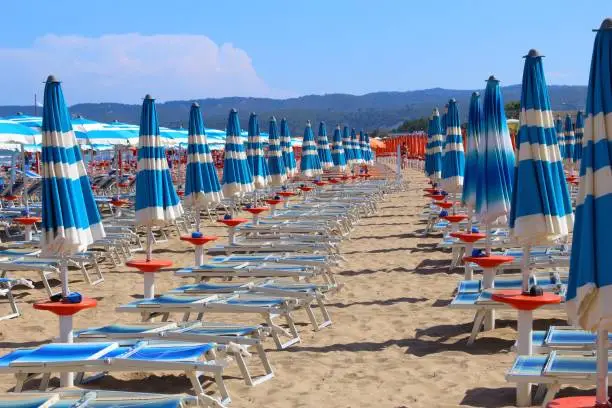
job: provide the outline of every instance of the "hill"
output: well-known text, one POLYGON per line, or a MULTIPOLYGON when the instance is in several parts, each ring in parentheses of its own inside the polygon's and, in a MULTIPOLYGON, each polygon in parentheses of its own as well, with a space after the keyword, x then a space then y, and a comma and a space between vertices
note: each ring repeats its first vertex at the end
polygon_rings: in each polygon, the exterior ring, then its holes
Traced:
MULTIPOLYGON (((378 92, 362 95, 337 94, 311 95, 281 100, 265 98, 231 97, 199 100, 207 127, 224 129, 230 108, 237 108, 244 128, 250 111, 259 113, 261 130, 267 130, 267 118, 273 114, 279 119, 283 117, 288 118, 293 134, 301 134, 307 120, 311 120, 313 126, 320 121, 326 121, 329 133, 337 123, 370 130, 381 128, 386 129, 396 127, 405 120, 418 118, 429 115, 435 106, 442 108, 449 98, 456 98, 459 103, 460 112, 464 120, 467 118, 467 109, 472 90, 457 90, 435 88, 422 90, 399 92, 378 92)), ((118 121, 130 123, 139 123, 140 105, 132 105, 113 103, 85 103, 71 106, 70 110, 73 115, 82 115, 87 118, 104 122, 118 121)), ((586 86, 548 86, 553 110, 571 111, 584 108, 586 93, 586 86)), ((165 126, 172 127, 187 126, 190 105, 194 101, 168 101, 157 105, 160 122, 165 126)), ((34 108, 30 106, 0 106, 0 116, 12 115, 18 112, 34 115, 34 108)), ((502 87, 505 102, 520 99, 520 84, 502 87)))

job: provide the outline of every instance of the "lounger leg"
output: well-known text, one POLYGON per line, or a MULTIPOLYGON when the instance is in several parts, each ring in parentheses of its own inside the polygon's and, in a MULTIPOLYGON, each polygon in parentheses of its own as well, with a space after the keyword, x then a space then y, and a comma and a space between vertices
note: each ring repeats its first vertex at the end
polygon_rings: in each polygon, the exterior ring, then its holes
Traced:
POLYGON ((41 380, 39 387, 39 391, 43 392, 47 390, 48 388, 51 375, 51 373, 44 373, 41 380))
POLYGON ((544 398, 542 405, 544 407, 553 400, 556 395, 559 391, 561 387, 561 385, 556 383, 548 386, 548 389, 544 398))
POLYGON ((484 319, 486 315, 486 310, 482 309, 481 309, 476 312, 474 319, 474 322, 471 334, 467 342, 468 345, 472 345, 474 342, 478 334, 483 323, 484 319))
POLYGON ((246 385, 250 386, 254 386, 255 385, 252 378, 250 373, 243 356, 239 353, 241 352, 235 352, 237 353, 233 353, 233 358, 235 359, 238 366, 240 370, 246 384, 246 385))

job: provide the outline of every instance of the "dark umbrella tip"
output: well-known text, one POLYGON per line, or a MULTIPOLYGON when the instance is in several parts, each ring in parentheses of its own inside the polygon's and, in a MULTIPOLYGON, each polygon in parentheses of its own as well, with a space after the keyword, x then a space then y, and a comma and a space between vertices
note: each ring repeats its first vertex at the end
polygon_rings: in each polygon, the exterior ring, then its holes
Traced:
POLYGON ((488 79, 487 78, 487 82, 490 81, 495 81, 499 82, 499 81, 494 75, 490 75, 488 79))
POLYGON ((53 75, 49 75, 46 81, 48 83, 59 83, 60 81, 53 75))
POLYGON ((600 30, 608 30, 612 29, 612 18, 608 17, 602 21, 602 23, 600 27, 600 30))
POLYGON ((150 94, 146 94, 144 99, 147 100, 153 100, 153 98, 150 94))
MULTIPOLYGON (((456 103, 456 99, 455 98, 451 98, 449 101, 449 103, 456 103)), ((447 107, 449 106, 447 105, 446 105, 447 107)))
POLYGON ((256 113, 255 112, 251 112, 250 115, 251 116, 256 116, 256 113))
POLYGON ((234 108, 233 107, 230 111, 230 113, 237 113, 237 110, 234 108))
POLYGON ((276 121, 276 120, 275 116, 270 116, 270 121, 276 121))
POLYGON ((472 93, 472 97, 479 97, 480 95, 481 94, 477 91, 476 91, 472 93))
POLYGON ((286 117, 284 117, 280 120, 287 121, 286 117))
POLYGON ((193 108, 199 108, 200 106, 198 102, 193 102, 191 106, 193 108))
POLYGON ((529 57, 532 58, 543 57, 538 50, 532 48, 532 49, 529 50, 528 54, 524 56, 525 58, 529 57))

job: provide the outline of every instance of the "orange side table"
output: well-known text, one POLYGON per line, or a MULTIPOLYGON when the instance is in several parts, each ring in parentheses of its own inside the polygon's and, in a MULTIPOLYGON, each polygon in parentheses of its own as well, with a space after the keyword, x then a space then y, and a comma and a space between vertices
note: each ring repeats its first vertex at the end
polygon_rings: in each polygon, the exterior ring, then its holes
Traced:
POLYGON ((223 219, 217 220, 217 222, 222 223, 228 227, 228 240, 231 245, 235 244, 235 230, 238 225, 248 222, 248 219, 242 218, 234 218, 230 219, 223 219))
POLYGON ((195 248, 195 265, 196 267, 204 264, 204 253, 203 246, 210 242, 217 240, 219 238, 216 236, 205 236, 203 235, 199 237, 193 237, 191 234, 186 236, 181 236, 179 240, 191 243, 195 248))
POLYGON ((290 198, 296 195, 297 195, 297 193, 290 191, 279 191, 281 192, 277 192, 277 195, 282 197, 284 201, 284 208, 288 208, 290 198))
POLYGON ((126 262, 126 266, 138 269, 140 271, 144 273, 144 298, 153 298, 155 295, 155 273, 159 272, 163 268, 172 266, 173 262, 169 260, 159 259, 146 260, 147 259, 131 260, 126 262))
POLYGON ((257 225, 259 222, 259 215, 264 212, 269 210, 269 208, 267 207, 253 207, 249 208, 245 208, 244 210, 252 214, 253 216, 252 220, 253 224, 257 225))
POLYGON ((42 221, 42 217, 28 216, 20 216, 22 217, 17 217, 13 219, 14 222, 20 225, 24 226, 25 234, 24 240, 27 242, 32 241, 32 232, 34 224, 38 223, 42 221))

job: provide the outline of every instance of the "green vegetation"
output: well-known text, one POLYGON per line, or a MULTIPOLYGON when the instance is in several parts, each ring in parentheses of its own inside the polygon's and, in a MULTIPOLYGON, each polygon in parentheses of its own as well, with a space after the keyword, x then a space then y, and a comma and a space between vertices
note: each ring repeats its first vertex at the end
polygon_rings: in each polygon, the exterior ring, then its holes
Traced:
POLYGON ((397 129, 398 132, 405 132, 424 131, 428 130, 429 121, 429 117, 421 117, 421 118, 404 121, 397 129))
POLYGON ((509 120, 510 118, 515 119, 519 119, 520 107, 520 101, 511 101, 506 103, 504 107, 505 109, 506 116, 509 120))

